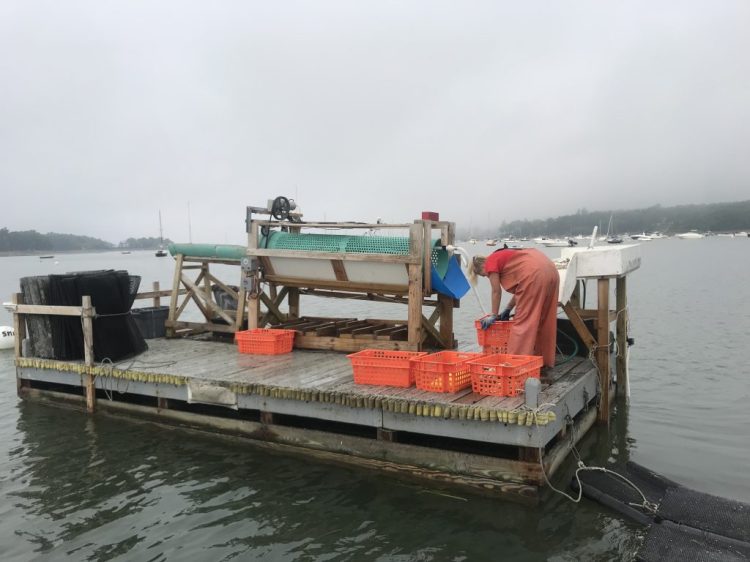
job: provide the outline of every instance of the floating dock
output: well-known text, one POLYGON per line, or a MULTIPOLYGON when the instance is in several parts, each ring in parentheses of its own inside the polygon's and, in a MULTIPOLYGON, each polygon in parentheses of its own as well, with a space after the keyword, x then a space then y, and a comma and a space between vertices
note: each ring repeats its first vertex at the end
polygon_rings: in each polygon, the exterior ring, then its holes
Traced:
POLYGON ((539 403, 547 405, 535 412, 526 407, 524 397, 490 397, 472 393, 471 388, 454 394, 430 393, 413 388, 394 388, 353 384, 351 363, 345 355, 332 352, 301 351, 275 356, 240 355, 233 344, 189 339, 149 340, 150 350, 117 366, 32 358, 17 359, 18 392, 25 398, 86 408, 86 386, 90 376, 93 380, 97 410, 242 436, 278 450, 304 453, 325 461, 339 462, 432 481, 439 484, 467 486, 486 493, 496 493, 527 502, 537 502, 543 479, 540 450, 548 477, 556 471, 571 447, 596 422, 598 373, 592 361, 577 357, 551 370, 544 377, 539 403))
POLYGON ((416 351, 442 349, 476 350, 453 337, 453 313, 468 288, 453 250, 455 226, 428 212, 411 224, 303 223, 288 213, 290 202, 281 196, 266 208, 247 207, 248 247, 189 245, 169 248, 175 257, 173 289, 136 294, 135 299, 152 299, 155 309, 169 296, 169 313, 164 325, 167 338, 149 340, 149 350, 117 365, 97 358, 94 347, 94 320, 98 314, 90 295, 80 294, 81 307, 25 303, 22 293, 13 296, 18 395, 22 398, 61 403, 95 412, 109 412, 247 438, 259 446, 433 482, 438 485, 457 485, 532 503, 581 437, 596 423, 608 424, 615 392, 627 393, 627 320, 626 276, 640 266, 639 247, 575 249, 557 266, 561 277, 559 301, 579 339, 582 357, 575 356, 542 373, 539 396, 489 397, 466 390, 452 394, 434 393, 418 389, 355 385, 351 363, 344 353, 367 348, 416 351), (75 362, 50 359, 23 352, 27 318, 34 315, 79 317, 85 356, 75 362), (406 318, 396 322, 335 318, 304 322, 300 299, 309 296, 390 303, 406 308, 406 318), (292 354, 259 356, 240 354, 233 344, 211 338, 235 334, 246 323, 249 328, 286 325, 298 331, 292 354), (237 266, 236 284, 220 279, 209 269, 216 264, 237 266), (596 284, 597 308, 586 309, 586 279, 596 284), (408 230, 409 237, 382 237, 371 234, 385 229, 408 230), (333 228, 370 233, 358 236, 319 234, 333 228), (181 318, 191 303, 203 317, 203 321, 181 318), (610 308, 610 281, 615 281, 615 311, 610 308), (277 221, 254 218, 270 211, 277 221))

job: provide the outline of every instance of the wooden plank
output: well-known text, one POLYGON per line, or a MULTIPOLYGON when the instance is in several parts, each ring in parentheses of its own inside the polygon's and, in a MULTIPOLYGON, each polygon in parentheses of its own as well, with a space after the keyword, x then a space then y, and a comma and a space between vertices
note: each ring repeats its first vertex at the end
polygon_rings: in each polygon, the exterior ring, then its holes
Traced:
POLYGON ((73 306, 41 305, 18 304, 16 307, 16 312, 20 314, 41 315, 70 316, 81 316, 83 307, 73 306))
POLYGON ((264 275, 274 275, 275 273, 271 260, 267 257, 263 256, 258 258, 260 261, 263 271, 264 275))
POLYGON ((240 273, 240 282, 239 286, 240 288, 237 301, 238 304, 237 309, 235 316, 234 331, 239 331, 243 328, 244 324, 246 301, 246 291, 244 283, 242 281, 242 273, 240 273))
POLYGON ((408 229, 412 223, 399 224, 401 223, 391 223, 387 224, 383 223, 341 222, 306 222, 302 224, 286 221, 265 220, 259 219, 252 222, 260 226, 271 226, 275 227, 282 226, 287 226, 291 228, 322 228, 329 229, 333 228, 344 229, 364 229, 368 230, 379 229, 408 229))
POLYGON ((616 335, 617 349, 616 364, 617 392, 618 396, 627 398, 629 394, 629 387, 627 357, 628 344, 627 339, 628 314, 627 301, 627 276, 617 277, 616 284, 616 335))
MULTIPOLYGON (((279 309, 276 304, 264 291, 259 293, 260 300, 266 307, 269 314, 276 318, 278 322, 283 322, 286 320, 287 316, 283 313, 279 309)), ((268 320, 273 324, 274 322, 269 319, 268 320)))
MULTIPOLYGON (((94 312, 90 295, 84 295, 82 298, 82 328, 84 340, 84 349, 85 365, 89 367, 94 365, 93 334, 93 318, 94 312)), ((94 413, 96 406, 96 401, 94 375, 89 373, 84 376, 84 382, 86 401, 86 408, 89 413, 94 413)))
POLYGON ((608 316, 609 306, 609 287, 610 283, 608 278, 600 278, 598 281, 598 309, 600 314, 598 322, 597 333, 596 362, 599 371, 601 398, 598 421, 602 424, 607 425, 609 424, 610 403, 609 399, 610 387, 610 368, 609 353, 610 349, 608 316))
POLYGON ((224 291, 231 296, 234 300, 238 300, 239 296, 238 291, 227 285, 222 281, 216 277, 207 270, 206 273, 207 281, 209 282, 209 288, 207 294, 212 295, 213 293, 213 288, 210 284, 212 282, 220 287, 224 291))
POLYGON ((168 321, 165 321, 165 326, 175 329, 188 328, 196 330, 200 332, 211 331, 225 333, 234 333, 235 329, 233 323, 229 325, 221 324, 215 324, 208 322, 168 321))
POLYGON ((422 237, 423 243, 422 251, 423 271, 423 291, 424 295, 432 295, 431 270, 431 250, 432 252, 431 242, 432 222, 428 220, 421 220, 423 231, 422 237))
POLYGON ((16 360, 22 356, 22 343, 26 336, 26 326, 25 319, 22 313, 18 312, 18 307, 23 305, 23 293, 13 293, 12 298, 12 302, 15 306, 15 311, 13 316, 14 338, 14 352, 16 360))
POLYGON ((368 341, 356 340, 352 338, 324 337, 302 335, 295 338, 295 347, 302 349, 335 351, 346 352, 352 352, 359 351, 366 348, 383 349, 409 351, 418 351, 417 346, 413 345, 407 341, 381 340, 368 341))
POLYGON ((330 262, 336 278, 339 281, 349 281, 349 279, 343 261, 339 259, 337 259, 330 262))
MULTIPOLYGON (((359 262, 390 263, 399 263, 412 264, 416 262, 411 255, 395 254, 369 253, 351 253, 297 250, 273 249, 248 249, 248 255, 262 257, 306 259, 354 261, 359 262)), ((421 263, 421 258, 417 263, 421 263)))
POLYGON ((397 331, 404 331, 407 329, 406 326, 400 325, 395 326, 391 326, 378 328, 373 331, 376 336, 389 336, 397 331))
POLYGON ((153 307, 157 308, 161 306, 160 291, 160 286, 159 281, 155 281, 152 283, 153 293, 154 291, 155 295, 153 298, 153 307))
MULTIPOLYGON (((599 310, 585 309, 578 309, 577 311, 579 316, 584 320, 593 319, 598 321, 600 317, 599 310)), ((611 322, 615 321, 617 317, 616 311, 609 311, 608 321, 611 322)))
MULTIPOLYGON (((155 290, 137 293, 134 300, 142 300, 155 299, 163 297, 168 297, 172 295, 172 290, 167 289, 163 290, 155 290)), ((179 294, 185 294, 187 291, 183 289, 179 291, 179 294)), ((154 286, 158 286, 159 281, 154 282, 154 286)))
POLYGON ((288 287, 288 298, 289 316, 293 318, 298 318, 301 316, 300 311, 300 297, 298 288, 288 287))
POLYGON ((453 299, 444 295, 438 295, 439 307, 438 305, 439 315, 439 328, 440 340, 443 342, 447 349, 451 349, 455 348, 455 340, 453 332, 453 299))
POLYGON ((339 330, 339 335, 341 336, 352 333, 354 330, 365 327, 366 328, 370 327, 370 323, 366 320, 359 320, 354 322, 348 323, 348 325, 344 327, 339 330))
POLYGON ((356 328, 351 331, 352 336, 355 336, 365 334, 369 334, 373 336, 376 329, 386 328, 386 324, 375 324, 369 324, 365 327, 356 328))
POLYGON ((422 327, 423 331, 432 336, 432 337, 439 345, 445 349, 449 349, 448 343, 443 341, 438 330, 430 323, 428 319, 422 316, 422 327))
MULTIPOLYGON (((398 304, 408 304, 408 299, 401 295, 387 296, 369 292, 367 293, 352 293, 341 291, 327 290, 312 288, 304 288, 300 290, 301 294, 327 298, 342 298, 354 300, 364 300, 376 302, 384 302, 398 304)), ((423 306, 428 306, 435 307, 439 305, 438 300, 424 297, 423 300, 423 306)))
POLYGON ((266 280, 270 282, 289 287, 302 288, 335 289, 353 291, 358 291, 364 293, 381 293, 388 294, 403 295, 408 293, 408 286, 396 284, 369 283, 345 281, 307 279, 299 277, 287 277, 275 275, 267 275, 266 280))
POLYGON ((586 346, 589 353, 596 345, 596 341, 581 317, 578 313, 578 310, 569 303, 567 303, 562 305, 562 307, 582 341, 586 346))
MULTIPOLYGON (((210 290, 206 294, 198 285, 199 281, 193 282, 186 276, 182 276, 182 283, 193 291, 193 299, 196 304, 201 310, 208 321, 211 317, 208 310, 213 312, 223 319, 231 326, 233 326, 235 319, 230 316, 217 304, 213 302, 210 290)), ((204 275, 205 280, 208 281, 208 275, 204 275)))

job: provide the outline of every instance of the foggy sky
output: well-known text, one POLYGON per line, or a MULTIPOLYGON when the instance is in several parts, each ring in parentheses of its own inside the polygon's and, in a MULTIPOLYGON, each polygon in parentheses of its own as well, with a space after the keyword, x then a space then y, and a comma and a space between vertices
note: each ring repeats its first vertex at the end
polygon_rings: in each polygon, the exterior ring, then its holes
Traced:
POLYGON ((298 200, 307 220, 412 221, 423 210, 434 210, 463 228, 485 229, 506 220, 541 218, 572 212, 747 199, 750 195, 750 7, 746 1, 600 2, 418 2, 396 1, 238 2, 139 1, 45 2, 4 0, 0 5, 0 227, 90 235, 116 243, 128 237, 158 236, 158 210, 162 212, 165 237, 187 242, 189 200, 193 242, 244 243, 244 208, 281 194, 298 200))

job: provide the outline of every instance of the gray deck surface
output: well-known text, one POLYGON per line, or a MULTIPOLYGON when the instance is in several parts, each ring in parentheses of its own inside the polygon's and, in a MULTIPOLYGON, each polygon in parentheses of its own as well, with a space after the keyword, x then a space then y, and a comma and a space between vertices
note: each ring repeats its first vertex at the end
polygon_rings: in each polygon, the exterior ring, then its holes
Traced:
MULTIPOLYGON (((351 362, 345 354, 335 352, 296 350, 288 354, 270 356, 239 354, 234 344, 210 341, 149 339, 149 350, 130 361, 119 363, 119 368, 127 368, 131 362, 133 369, 151 371, 162 374, 170 374, 223 383, 263 384, 273 386, 315 390, 344 390, 350 393, 390 397, 396 396, 417 401, 427 401, 449 405, 453 403, 470 404, 482 407, 512 410, 522 406, 525 397, 496 397, 474 394, 469 388, 454 394, 423 391, 415 387, 401 388, 354 384, 351 362)), ((573 377, 563 377, 566 373, 583 371, 582 366, 594 367, 589 361, 581 358, 574 359, 553 369, 544 379, 558 380, 552 384, 544 384, 539 403, 554 403, 577 380, 573 377)))

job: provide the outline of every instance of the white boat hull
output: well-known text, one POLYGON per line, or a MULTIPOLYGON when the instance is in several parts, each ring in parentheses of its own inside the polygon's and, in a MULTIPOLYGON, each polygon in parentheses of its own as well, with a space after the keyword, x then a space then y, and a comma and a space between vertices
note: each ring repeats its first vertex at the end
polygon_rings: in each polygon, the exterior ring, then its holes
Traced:
POLYGON ((569 247, 575 244, 571 244, 569 240, 554 239, 552 240, 546 240, 541 244, 547 247, 569 247))
POLYGON ((677 238, 682 239, 701 239, 705 237, 703 234, 695 232, 689 232, 685 233, 677 234, 677 238))
POLYGON ((0 350, 9 349, 13 349, 15 344, 15 334, 13 328, 8 326, 0 326, 0 350))

